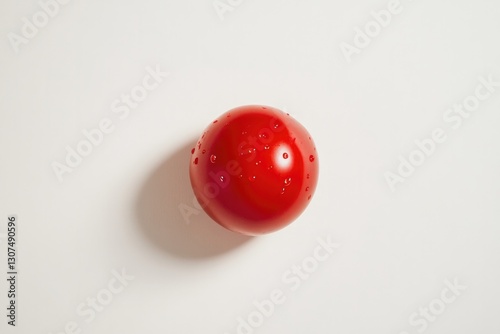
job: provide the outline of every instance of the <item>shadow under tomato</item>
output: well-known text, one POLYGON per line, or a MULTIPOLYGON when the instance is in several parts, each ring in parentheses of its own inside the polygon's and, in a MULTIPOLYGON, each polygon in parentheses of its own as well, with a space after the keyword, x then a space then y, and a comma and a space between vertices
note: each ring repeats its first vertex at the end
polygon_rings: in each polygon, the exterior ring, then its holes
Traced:
POLYGON ((197 140, 193 141, 177 150, 162 163, 153 170, 141 188, 136 203, 137 220, 142 230, 151 241, 160 248, 173 255, 188 258, 208 258, 227 252, 249 241, 252 237, 237 234, 227 230, 216 223, 200 208, 196 201, 189 179, 189 166, 191 151, 197 140))

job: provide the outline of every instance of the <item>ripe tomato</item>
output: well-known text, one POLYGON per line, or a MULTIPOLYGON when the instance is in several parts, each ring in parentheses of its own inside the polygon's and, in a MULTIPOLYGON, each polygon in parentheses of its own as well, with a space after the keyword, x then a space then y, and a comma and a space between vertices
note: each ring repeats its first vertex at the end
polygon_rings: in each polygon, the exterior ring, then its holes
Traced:
POLYGON ((307 206, 315 190, 318 178, 318 159, 314 142, 305 128, 292 117, 277 109, 265 106, 252 105, 235 108, 222 115, 211 124, 207 128, 191 152, 190 171, 190 180, 197 199, 208 215, 218 223, 229 230, 248 235, 259 235, 275 231, 287 225, 298 217, 307 206))

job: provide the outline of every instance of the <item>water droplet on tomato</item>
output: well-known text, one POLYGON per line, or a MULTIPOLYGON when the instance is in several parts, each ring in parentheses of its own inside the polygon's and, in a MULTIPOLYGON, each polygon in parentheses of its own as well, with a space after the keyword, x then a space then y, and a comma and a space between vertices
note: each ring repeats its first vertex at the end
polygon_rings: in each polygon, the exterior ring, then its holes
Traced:
POLYGON ((314 156, 312 155, 309 156, 309 161, 312 162, 315 160, 314 156))
POLYGON ((195 148, 192 148, 191 153, 192 154, 194 154, 195 150, 195 148))
POLYGON ((289 156, 288 153, 284 152, 286 153, 283 153, 283 157, 284 159, 288 159, 289 156))
POLYGON ((194 161, 194 164, 198 164, 198 157, 196 157, 194 161))
POLYGON ((212 154, 210 157, 210 161, 211 163, 215 163, 216 159, 216 156, 212 154))

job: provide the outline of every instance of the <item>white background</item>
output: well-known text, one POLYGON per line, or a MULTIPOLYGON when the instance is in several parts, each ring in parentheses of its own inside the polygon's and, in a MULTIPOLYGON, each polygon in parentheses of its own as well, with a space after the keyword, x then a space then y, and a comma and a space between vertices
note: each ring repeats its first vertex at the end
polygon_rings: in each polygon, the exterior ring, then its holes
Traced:
POLYGON ((22 35, 23 17, 31 18, 42 9, 37 1, 3 0, 0 5, 0 268, 5 276, 7 215, 16 214, 19 221, 18 251, 19 269, 18 327, 6 325, 7 281, 0 279, 1 333, 60 334, 68 323, 75 321, 82 333, 202 333, 210 334, 237 333, 237 319, 255 311, 254 301, 268 298, 272 290, 281 289, 286 298, 254 333, 419 333, 424 327, 409 324, 411 315, 439 299, 447 281, 457 280, 466 290, 425 328, 425 333, 500 333, 500 277, 500 155, 500 87, 456 129, 442 119, 447 110, 475 93, 480 76, 500 81, 500 4, 497 0, 459 1, 401 0, 401 12, 348 62, 340 47, 342 42, 354 45, 355 30, 374 20, 370 12, 386 9, 389 1, 299 1, 233 0, 234 9, 219 16, 211 0, 169 1, 70 1, 16 51, 7 34, 22 35), (321 172, 317 191, 307 211, 290 226, 274 234, 250 239, 225 231, 201 213, 191 216, 188 225, 177 209, 180 204, 192 205, 193 196, 187 177, 190 148, 206 126, 221 113, 244 104, 263 104, 285 109, 311 131, 318 148, 321 172), (65 163, 66 145, 75 148, 84 137, 82 131, 96 128, 103 118, 110 118, 115 128, 61 183, 51 167, 54 162, 65 163), (429 138, 435 128, 442 128, 448 138, 392 193, 383 173, 397 171, 400 155, 407 158, 417 147, 414 141, 429 138), (111 109, 112 102, 141 83, 148 66, 171 74, 123 121, 111 109), (342 245, 294 291, 281 278, 288 270, 314 253, 318 238, 330 238, 342 245), (115 269, 135 277, 92 321, 76 312, 79 305, 106 289, 115 269))

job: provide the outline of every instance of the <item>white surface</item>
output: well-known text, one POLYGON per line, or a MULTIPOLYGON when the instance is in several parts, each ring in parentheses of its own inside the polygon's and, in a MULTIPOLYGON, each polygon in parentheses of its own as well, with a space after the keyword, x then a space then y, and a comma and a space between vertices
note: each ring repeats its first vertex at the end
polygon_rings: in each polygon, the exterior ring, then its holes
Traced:
MULTIPOLYGON (((19 216, 19 298, 18 327, 10 328, 2 311, 0 333, 61 333, 68 322, 75 322, 83 333, 202 333, 210 334, 237 333, 237 317, 246 317, 256 309, 252 302, 269 297, 274 288, 282 291, 286 298, 254 333, 417 333, 425 328, 419 314, 420 326, 411 326, 408 318, 421 307, 439 307, 445 279, 468 287, 424 331, 428 333, 500 333, 500 277, 500 157, 500 87, 456 130, 442 118, 446 110, 474 93, 480 76, 500 79, 499 1, 401 1, 402 10, 349 64, 339 48, 342 42, 353 44, 355 27, 371 22, 370 12, 387 8, 387 1, 243 1, 220 19, 211 1, 70 1, 16 54, 6 34, 21 34, 22 17, 30 18, 41 9, 37 1, 5 1, 0 4, 0 234, 5 233, 8 214, 19 216), (294 223, 278 233, 249 240, 224 231, 199 213, 186 225, 177 208, 179 204, 191 204, 193 196, 187 179, 189 148, 210 121, 232 107, 254 103, 270 105, 285 109, 309 129, 318 145, 321 173, 317 192, 306 212, 294 223), (55 161, 64 162, 67 144, 74 148, 84 138, 81 130, 95 128, 103 118, 110 118, 116 128, 60 184, 50 165, 55 161), (408 156, 416 148, 414 141, 429 137, 434 129, 443 128, 448 139, 392 193, 383 175, 398 168, 398 155, 408 156), (123 121, 110 108, 113 101, 143 81, 147 67, 157 67, 171 74, 123 121), (342 245, 294 291, 282 278, 294 264, 299 264, 314 252, 318 239, 328 237, 342 245), (116 268, 136 277, 92 321, 76 312, 79 305, 106 288, 116 268)), ((6 305, 7 281, 0 280, 0 305, 6 305)), ((3 278, 6 259, 5 240, 2 240, 0 258, 3 278)))

